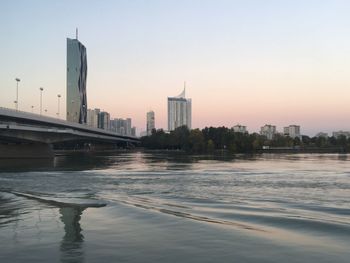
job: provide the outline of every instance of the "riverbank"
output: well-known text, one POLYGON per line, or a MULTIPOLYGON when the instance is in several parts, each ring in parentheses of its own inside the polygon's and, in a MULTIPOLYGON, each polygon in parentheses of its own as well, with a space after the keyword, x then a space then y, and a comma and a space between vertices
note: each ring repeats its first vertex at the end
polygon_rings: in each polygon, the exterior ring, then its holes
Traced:
POLYGON ((235 152, 231 152, 230 150, 225 149, 209 151, 201 152, 194 152, 177 149, 154 149, 138 148, 139 151, 147 152, 152 153, 172 153, 187 154, 192 155, 190 154, 203 155, 211 155, 224 154, 228 155, 247 154, 247 155, 267 153, 282 154, 291 154, 296 153, 294 154, 311 153, 319 154, 340 153, 340 154, 349 153, 345 149, 340 147, 326 148, 313 147, 307 148, 298 148, 276 147, 276 148, 272 147, 267 149, 258 149, 254 151, 248 152, 239 153, 235 152))

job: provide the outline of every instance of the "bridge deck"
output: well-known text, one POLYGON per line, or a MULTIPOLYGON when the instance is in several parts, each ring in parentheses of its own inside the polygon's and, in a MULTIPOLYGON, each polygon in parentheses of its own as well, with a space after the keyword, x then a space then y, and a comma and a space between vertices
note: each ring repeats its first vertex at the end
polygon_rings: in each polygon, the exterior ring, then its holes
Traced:
POLYGON ((105 130, 91 127, 81 124, 69 122, 61 119, 49 117, 31 113, 20 111, 18 111, 0 107, 0 130, 17 130, 46 133, 73 134, 80 137, 89 138, 102 139, 113 142, 114 141, 120 141, 139 142, 138 137, 122 135, 115 132, 105 130))

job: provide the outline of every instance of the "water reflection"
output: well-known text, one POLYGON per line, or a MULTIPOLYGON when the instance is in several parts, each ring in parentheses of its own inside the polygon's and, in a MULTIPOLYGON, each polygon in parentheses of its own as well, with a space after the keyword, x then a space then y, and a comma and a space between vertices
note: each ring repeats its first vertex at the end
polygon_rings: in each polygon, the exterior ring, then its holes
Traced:
POLYGON ((7 196, 3 193, 0 193, 0 228, 5 227, 9 224, 15 222, 13 223, 17 223, 18 219, 19 211, 19 204, 14 202, 11 198, 7 196))
MULTIPOLYGON (((59 218, 64 225, 64 234, 60 242, 58 240, 57 245, 59 245, 60 257, 60 261, 65 263, 70 262, 84 262, 84 253, 83 246, 84 238, 80 222, 81 217, 86 207, 74 206, 57 206, 51 207, 47 205, 48 202, 41 202, 46 204, 42 207, 29 198, 27 199, 17 198, 13 195, 5 192, 0 192, 0 228, 6 236, 6 240, 15 247, 17 244, 27 242, 27 237, 31 235, 31 242, 40 242, 42 235, 50 234, 44 230, 47 229, 46 223, 53 225, 56 217, 49 218, 52 213, 48 212, 52 209, 58 209, 60 216, 59 218), (27 236, 22 233, 25 228, 27 232, 27 236), (49 220, 43 221, 42 216, 49 220), (36 206, 36 209, 32 210, 32 206, 36 206)), ((60 227, 55 231, 50 226, 51 235, 56 232, 60 235, 62 228, 60 227)), ((8 258, 12 256, 11 252, 8 256, 8 258)))
POLYGON ((127 169, 134 168, 135 163, 152 167, 157 167, 161 166, 168 170, 175 170, 192 169, 192 165, 200 161, 211 160, 229 162, 239 159, 253 160, 256 156, 252 155, 234 155, 226 152, 211 154, 202 154, 198 155, 185 153, 180 151, 140 151, 135 153, 134 151, 117 151, 115 152, 78 152, 60 153, 52 159, 0 159, 0 172, 17 172, 40 171, 54 171, 58 170, 69 171, 92 170, 113 168, 116 169, 127 169))
POLYGON ((0 159, 0 172, 18 172, 41 171, 53 171, 57 170, 74 171, 84 170, 99 169, 104 169, 113 166, 119 165, 124 163, 128 161, 125 157, 126 154, 117 152, 115 153, 100 153, 78 152, 76 153, 71 153, 63 155, 56 156, 52 159, 27 159, 23 158, 9 159, 0 159))
POLYGON ((348 161, 348 154, 275 154, 271 153, 255 154, 231 154, 227 152, 217 152, 214 154, 190 154, 179 151, 141 151, 137 152, 133 151, 117 151, 115 152, 77 152, 61 153, 52 159, 0 159, 0 172, 17 172, 40 171, 73 171, 90 170, 107 169, 111 168, 116 169, 133 169, 136 162, 139 166, 145 165, 145 167, 154 167, 156 168, 160 166, 168 170, 173 170, 192 169, 193 164, 203 161, 210 161, 233 162, 243 160, 247 161, 266 160, 274 161, 279 160, 301 161, 306 160, 317 160, 321 159, 330 160, 348 161))
POLYGON ((53 159, 25 159, 21 158, 9 159, 1 159, 0 157, 0 170, 1 172, 14 171, 21 171, 25 172, 33 170, 49 170, 54 166, 54 162, 53 159))
MULTIPOLYGON (((168 170, 188 170, 192 169, 193 165, 194 164, 201 161, 212 161, 210 160, 229 162, 241 157, 242 156, 235 155, 225 152, 219 152, 215 154, 190 154, 185 152, 179 151, 143 151, 142 154, 143 161, 149 166, 159 167, 159 165, 163 166, 168 170)), ((245 158, 251 158, 251 155, 241 155, 245 158)))
POLYGON ((347 161, 348 157, 349 156, 345 153, 346 154, 339 154, 338 156, 338 160, 343 161, 347 161))
POLYGON ((61 215, 60 219, 64 224, 65 235, 64 235, 60 246, 61 256, 61 262, 84 262, 84 254, 83 247, 84 237, 82 233, 82 229, 79 222, 84 208, 76 207, 63 207, 59 209, 61 215))

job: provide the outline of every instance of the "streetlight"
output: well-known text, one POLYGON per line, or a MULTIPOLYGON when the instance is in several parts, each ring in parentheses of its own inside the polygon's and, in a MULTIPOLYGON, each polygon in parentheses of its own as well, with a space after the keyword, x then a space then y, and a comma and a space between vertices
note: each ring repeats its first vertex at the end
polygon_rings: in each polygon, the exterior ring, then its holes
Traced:
POLYGON ((32 105, 31 107, 32 111, 31 112, 33 113, 34 106, 32 105))
POLYGON ((59 119, 60 111, 60 101, 61 95, 59 94, 57 95, 58 99, 58 108, 57 115, 59 119))
POLYGON ((42 93, 44 89, 42 88, 44 87, 40 87, 40 115, 42 115, 42 93))
POLYGON ((18 111, 18 85, 20 81, 20 79, 19 78, 15 78, 17 86, 16 84, 16 102, 15 100, 16 106, 16 111, 18 111))
POLYGON ((71 103, 72 107, 70 108, 72 109, 71 114, 73 114, 72 118, 71 116, 73 122, 75 122, 74 106, 74 102, 76 101, 72 100, 71 103))
MULTIPOLYGON (((82 105, 83 109, 83 117, 84 115, 82 122, 83 124, 85 121, 85 119, 87 114, 86 109, 86 105, 82 105)), ((80 120, 79 121, 80 123, 80 120)))

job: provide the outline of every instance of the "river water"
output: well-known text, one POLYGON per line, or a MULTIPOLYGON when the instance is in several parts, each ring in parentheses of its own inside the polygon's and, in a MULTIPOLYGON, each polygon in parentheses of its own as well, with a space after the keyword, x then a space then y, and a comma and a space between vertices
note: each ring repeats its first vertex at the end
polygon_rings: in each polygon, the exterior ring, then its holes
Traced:
POLYGON ((198 156, 175 153, 120 152, 100 154, 75 154, 55 157, 54 161, 32 160, 0 160, 0 262, 221 262, 350 262, 350 156, 334 154, 267 154, 252 156, 198 156))

